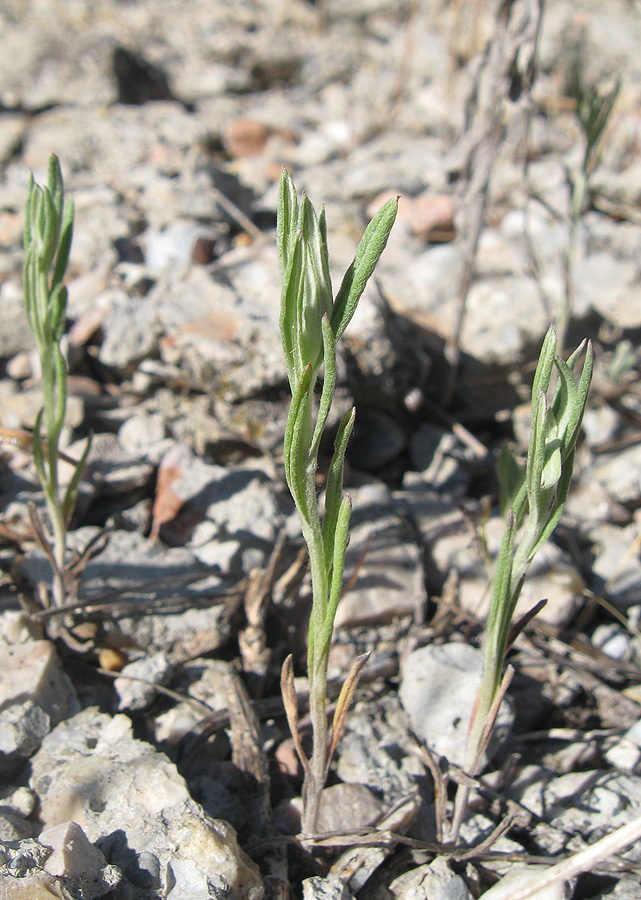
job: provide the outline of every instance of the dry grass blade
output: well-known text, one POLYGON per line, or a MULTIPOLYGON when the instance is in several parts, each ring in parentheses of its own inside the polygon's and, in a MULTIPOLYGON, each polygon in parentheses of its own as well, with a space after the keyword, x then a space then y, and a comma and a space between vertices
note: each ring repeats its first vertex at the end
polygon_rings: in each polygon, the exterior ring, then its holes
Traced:
POLYGON ((344 683, 338 699, 332 725, 331 739, 327 756, 328 765, 332 758, 337 745, 341 738, 352 699, 357 687, 360 676, 363 669, 370 657, 371 651, 361 655, 354 660, 347 678, 344 683))
POLYGON ((293 669, 293 660, 290 653, 284 661, 281 672, 281 692, 286 716, 296 751, 298 755, 304 770, 309 771, 310 764, 301 743, 298 725, 298 702, 295 689, 293 669))
POLYGON ((443 772, 433 751, 426 745, 420 745, 412 740, 403 745, 406 752, 416 755, 429 770, 433 784, 437 842, 442 843, 444 839, 445 828, 447 820, 447 788, 449 781, 449 773, 443 772))
POLYGON ((250 688, 255 696, 262 694, 266 674, 271 656, 271 651, 267 644, 267 638, 265 630, 265 618, 275 580, 277 567, 281 558, 285 540, 285 531, 283 528, 278 536, 267 566, 253 569, 247 580, 247 585, 243 600, 247 625, 239 634, 239 646, 241 654, 243 671, 254 677, 250 688))
MULTIPOLYGON (((267 763, 262 746, 259 725, 250 700, 241 678, 228 665, 226 683, 226 693, 231 726, 232 762, 246 775, 248 799, 255 814, 252 818, 254 833, 259 837, 269 839, 275 837, 270 800, 270 783, 267 763)), ((289 897, 289 889, 286 848, 280 842, 271 840, 261 862, 266 876, 267 899, 272 900, 289 897)))
POLYGON ((507 833, 515 822, 523 817, 521 809, 512 803, 507 815, 491 832, 487 837, 473 847, 466 851, 457 855, 457 860, 463 860, 475 858, 491 849, 491 848, 503 835, 507 833))
MULTIPOLYGON (((33 453, 33 434, 23 430, 4 428, 0 428, 0 442, 17 449, 33 453)), ((59 459, 75 467, 79 466, 79 460, 73 458, 58 449, 57 454, 59 459)), ((47 441, 42 441, 42 447, 45 454, 48 453, 48 445, 47 441)))
POLYGON ((504 879, 484 894, 481 900, 539 900, 544 890, 553 885, 567 880, 592 869, 599 863, 617 853, 641 837, 641 815, 631 822, 619 828, 594 844, 551 868, 541 875, 533 877, 531 883, 517 890, 507 882, 503 885, 504 879))

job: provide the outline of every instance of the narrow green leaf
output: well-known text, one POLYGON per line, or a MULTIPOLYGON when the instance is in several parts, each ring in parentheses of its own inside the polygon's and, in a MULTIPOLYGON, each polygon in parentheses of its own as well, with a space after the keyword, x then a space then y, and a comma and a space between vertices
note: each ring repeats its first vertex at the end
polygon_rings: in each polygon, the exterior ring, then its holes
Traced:
POLYGON ((493 591, 486 625, 484 679, 488 678, 495 684, 500 683, 500 672, 503 662, 510 616, 512 567, 514 552, 514 542, 516 526, 516 516, 510 511, 507 518, 501 545, 497 559, 493 591))
POLYGON ((33 205, 34 182, 33 175, 30 173, 25 208, 23 234, 23 246, 26 252, 30 247, 33 240, 32 227, 33 205))
POLYGON ((303 374, 303 367, 300 360, 298 322, 298 308, 302 300, 302 263, 303 259, 302 240, 302 235, 299 230, 295 235, 294 241, 288 259, 287 271, 283 279, 280 313, 280 330, 290 388, 293 394, 303 374))
POLYGON ((302 362, 311 363, 314 369, 319 369, 323 356, 322 319, 324 315, 331 315, 332 309, 331 283, 329 279, 329 269, 317 216, 309 199, 304 195, 299 208, 299 228, 302 233, 303 252, 302 273, 303 288, 302 299, 298 307, 298 340, 302 362))
POLYGON ((541 487, 542 472, 545 462, 545 449, 547 402, 545 394, 541 389, 534 401, 530 440, 527 457, 526 470, 526 478, 528 497, 531 514, 538 509, 541 487))
POLYGON ((76 503, 78 490, 90 450, 93 436, 91 434, 86 442, 82 455, 76 466, 65 492, 62 505, 63 519, 67 528, 69 527, 76 503))
POLYGON ((58 221, 61 219, 64 199, 64 190, 62 174, 58 158, 54 153, 50 157, 48 165, 48 188, 51 196, 58 221))
POLYGON ((49 442, 57 445, 57 440, 63 428, 65 415, 67 395, 67 375, 66 362, 60 349, 59 344, 55 343, 52 348, 53 354, 55 373, 56 397, 56 404, 54 412, 55 430, 53 434, 48 435, 49 442))
POLYGON ((37 269, 35 255, 35 244, 30 244, 26 251, 23 272, 24 303, 26 319, 32 332, 36 334, 38 329, 37 324, 35 299, 37 279, 37 269))
POLYGON ((53 290, 50 295, 49 300, 50 311, 49 312, 49 322, 53 340, 59 343, 63 337, 66 321, 67 293, 67 289, 65 285, 58 284, 53 290))
POLYGON ((545 432, 544 459, 543 467, 541 473, 541 487, 545 490, 553 487, 558 481, 561 475, 562 457, 561 453, 562 447, 558 434, 558 429, 553 411, 548 409, 545 422, 545 432))
POLYGON ((39 254, 39 265, 42 272, 48 272, 52 265, 55 256, 59 235, 59 228, 60 224, 51 193, 48 189, 44 189, 43 194, 44 225, 43 234, 43 242, 39 254))
POLYGON ((337 607, 342 595, 344 567, 346 550, 349 540, 349 525, 352 507, 350 497, 346 494, 341 502, 337 519, 334 540, 331 581, 328 604, 323 624, 321 643, 322 653, 327 655, 330 647, 337 607))
POLYGON ((572 424, 578 411, 577 403, 578 393, 578 386, 574 375, 571 369, 562 359, 557 357, 555 363, 559 376, 555 393, 551 408, 558 423, 559 434, 565 444, 565 435, 572 431, 572 424))
POLYGON ((293 181, 284 167, 281 174, 277 220, 277 237, 278 253, 281 275, 283 279, 289 267, 289 259, 298 227, 298 203, 293 181))
POLYGON ((73 199, 70 197, 65 206, 60 231, 60 235, 51 284, 52 290, 62 283, 68 264, 73 234, 74 208, 73 199))
POLYGON ((545 523, 541 529, 536 542, 533 546, 529 558, 530 562, 552 534, 560 519, 566 502, 570 487, 572 478, 575 455, 574 450, 564 463, 562 474, 557 486, 554 502, 551 510, 545 523))
POLYGON ((499 484, 499 504, 501 513, 504 518, 512 507, 525 478, 525 470, 515 459, 506 442, 501 449, 497 463, 497 477, 499 484))
POLYGON ((289 486, 301 513, 309 523, 316 514, 314 507, 315 498, 313 494, 314 486, 310 486, 307 477, 307 469, 309 457, 309 448, 311 440, 311 406, 312 402, 310 388, 312 377, 311 367, 307 367, 301 381, 302 388, 308 387, 302 391, 293 421, 289 458, 289 486))
MULTIPOLYGON (((323 206, 318 217, 318 222, 323 252, 325 259, 329 262, 329 257, 327 237, 327 228, 325 207, 323 206)), ((329 269, 328 274, 329 276, 329 269)))
POLYGON ((316 423, 310 449, 310 456, 317 457, 321 439, 330 410, 335 388, 336 376, 336 347, 328 316, 326 314, 322 320, 323 343, 324 349, 324 363, 323 384, 316 423))
POLYGON ((39 269, 42 270, 41 259, 45 238, 46 218, 44 193, 43 189, 36 185, 33 196, 34 208, 34 214, 32 220, 33 230, 39 269))
POLYGON ((552 324, 548 330, 544 339, 533 381, 532 390, 533 403, 541 391, 546 392, 549 387, 554 364, 556 349, 556 330, 552 324))
POLYGON ((312 374, 311 366, 307 366, 300 381, 296 386, 292 398, 285 430, 284 447, 284 458, 287 481, 293 494, 295 486, 299 490, 297 482, 301 478, 296 466, 297 462, 293 448, 295 435, 299 420, 305 411, 304 403, 310 389, 312 374))
POLYGON ((309 257, 308 261, 314 274, 314 278, 321 305, 328 305, 324 312, 330 315, 332 310, 332 292, 328 257, 325 213, 324 208, 321 214, 323 219, 322 225, 309 199, 304 196, 299 209, 299 227, 303 234, 303 238, 309 257))
POLYGON ((42 408, 37 415, 32 438, 32 447, 34 459, 34 463, 38 477, 43 487, 47 484, 44 461, 44 455, 42 439, 42 422, 44 411, 42 408))
POLYGON ((571 354, 566 361, 570 369, 573 370, 584 349, 585 349, 588 342, 584 339, 571 354))
POLYGON ((580 413, 576 421, 573 436, 573 444, 576 443, 583 419, 586 408, 593 372, 594 360, 592 344, 588 340, 585 358, 578 384, 578 401, 580 404, 580 413))
POLYGON ((335 441, 334 451, 327 478, 325 496, 325 511, 323 519, 323 535, 326 559, 326 569, 330 571, 334 555, 334 547, 336 531, 342 497, 345 457, 347 447, 355 421, 356 411, 354 407, 344 415, 340 424, 335 441))
POLYGON ((331 322, 336 341, 340 339, 352 318, 359 300, 387 243, 397 213, 398 199, 392 199, 386 203, 370 222, 357 249, 354 260, 346 272, 336 297, 331 317, 331 322))
POLYGON ((555 412, 557 407, 562 408, 562 417, 559 423, 559 433, 563 446, 563 455, 567 455, 576 442, 579 434, 586 406, 593 369, 593 359, 592 346, 588 344, 585 358, 580 377, 578 383, 570 366, 557 358, 557 367, 559 371, 559 383, 555 397, 555 412))

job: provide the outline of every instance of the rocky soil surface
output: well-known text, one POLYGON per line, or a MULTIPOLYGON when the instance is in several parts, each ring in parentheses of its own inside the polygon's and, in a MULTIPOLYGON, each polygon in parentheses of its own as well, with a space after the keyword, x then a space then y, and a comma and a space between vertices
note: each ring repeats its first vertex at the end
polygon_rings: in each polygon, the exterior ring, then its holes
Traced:
MULTIPOLYGON (((557 0, 542 7, 534 0, 316 0, 210 0, 4 1, 0 16, 0 897, 129 900, 291 897, 373 900, 470 900, 515 867, 550 865, 641 814, 641 272, 641 6, 634 0, 557 0), (289 398, 278 332, 280 289, 275 238, 278 180, 283 164, 317 207, 325 203, 335 285, 349 263, 367 220, 388 196, 402 195, 393 235, 341 348, 334 427, 351 402, 359 410, 346 472, 354 509, 345 587, 329 669, 338 685, 358 652, 372 652, 331 771, 315 846, 297 843, 301 775, 279 701, 279 665, 293 652, 304 709, 305 632, 311 594, 299 529, 283 478, 282 439, 289 398), (489 572, 502 535, 494 470, 503 441, 523 452, 527 446, 529 390, 538 348, 570 295, 569 349, 588 336, 596 350, 596 372, 567 509, 553 540, 537 558, 520 603, 548 602, 510 652, 516 675, 457 845, 443 843, 478 678, 489 572), (65 348, 70 376, 64 454, 77 460, 90 432, 94 438, 68 542, 79 561, 76 604, 62 613, 44 610, 51 570, 34 538, 29 507, 44 508, 28 440, 41 404, 40 373, 22 302, 22 214, 30 170, 42 184, 50 153, 57 153, 76 212, 65 348), (576 109, 579 90, 609 91, 620 77, 620 89, 573 233, 571 206, 587 146, 576 109)), ((566 885, 575 900, 641 898, 641 845, 633 846, 566 885)))

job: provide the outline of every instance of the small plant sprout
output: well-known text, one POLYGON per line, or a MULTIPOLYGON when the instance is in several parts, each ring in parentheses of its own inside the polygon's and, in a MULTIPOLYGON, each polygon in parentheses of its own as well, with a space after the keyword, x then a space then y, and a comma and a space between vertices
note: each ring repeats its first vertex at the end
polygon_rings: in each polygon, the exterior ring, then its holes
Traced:
MULTIPOLYGON (((544 340, 533 382, 531 431, 526 463, 522 467, 505 446, 498 463, 502 510, 506 521, 504 534, 498 557, 485 637, 483 674, 468 737, 465 769, 473 777, 479 773, 501 702, 512 676, 511 668, 503 669, 506 654, 517 635, 544 603, 539 603, 518 622, 511 622, 529 568, 537 552, 549 538, 559 521, 567 498, 573 471, 576 444, 583 418, 593 371, 593 355, 591 343, 581 344, 566 362, 557 355, 556 330, 551 326, 544 340), (550 388, 554 370, 558 373, 555 390, 550 388)), ((456 839, 467 804, 468 789, 460 786, 457 793, 451 836, 456 839)))
POLYGON ((66 318, 67 290, 63 283, 71 248, 74 209, 71 199, 65 200, 62 176, 58 159, 52 155, 49 162, 47 186, 40 187, 31 176, 25 210, 24 235, 24 300, 27 322, 35 337, 41 370, 43 406, 36 419, 32 442, 35 467, 44 492, 49 523, 47 530, 33 508, 31 518, 36 536, 52 567, 52 606, 61 607, 67 600, 66 536, 77 494, 78 486, 89 449, 88 443, 71 479, 63 491, 59 483, 58 462, 60 455, 59 444, 65 418, 67 393, 67 370, 61 347, 66 318))
POLYGON ((325 784, 330 762, 344 726, 347 711, 366 657, 358 657, 344 683, 329 733, 326 706, 327 666, 335 616, 341 595, 351 507, 350 497, 343 495, 344 459, 356 412, 349 410, 340 422, 326 484, 324 516, 321 521, 315 484, 319 447, 332 402, 336 377, 336 344, 349 324, 359 300, 387 242, 396 215, 397 199, 388 201, 369 224, 334 300, 330 278, 325 211, 318 215, 305 195, 299 205, 293 181, 285 170, 280 183, 277 235, 282 284, 280 329, 292 399, 285 433, 284 456, 286 479, 296 505, 309 557, 313 593, 308 645, 308 671, 312 733, 312 755, 308 760, 298 733, 298 717, 291 655, 283 665, 281 684, 287 718, 304 771, 302 832, 309 835, 315 831, 321 792, 325 784), (323 384, 316 417, 314 391, 322 364, 324 368, 323 384))

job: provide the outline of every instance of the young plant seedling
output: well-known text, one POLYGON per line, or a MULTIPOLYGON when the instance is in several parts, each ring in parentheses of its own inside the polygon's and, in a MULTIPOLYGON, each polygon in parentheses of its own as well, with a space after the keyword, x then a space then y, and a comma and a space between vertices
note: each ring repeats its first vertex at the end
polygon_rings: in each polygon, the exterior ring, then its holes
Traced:
POLYGON ((60 608, 68 601, 66 546, 67 529, 74 509, 79 483, 90 446, 89 441, 70 481, 63 491, 59 483, 58 462, 62 456, 59 445, 65 418, 67 394, 67 369, 61 346, 65 325, 68 289, 63 284, 71 247, 74 213, 72 199, 65 200, 62 175, 58 159, 52 155, 49 162, 47 186, 40 187, 31 176, 25 210, 24 235, 24 302, 27 322, 35 337, 42 377, 43 407, 37 417, 31 441, 36 471, 44 492, 48 517, 48 527, 43 523, 33 508, 31 518, 35 534, 52 567, 52 606, 60 608))
POLYGON ((336 377, 336 345, 351 320, 359 300, 387 242, 397 211, 397 199, 388 201, 368 225, 353 260, 334 299, 332 294, 324 208, 318 216, 305 195, 299 204, 293 182, 285 170, 280 183, 277 235, 282 285, 280 329, 292 399, 285 433, 284 456, 286 479, 296 506, 309 556, 313 595, 308 638, 308 671, 312 733, 312 756, 308 759, 298 734, 298 716, 291 655, 284 663, 280 682, 288 721, 304 773, 302 833, 309 835, 315 831, 321 793, 326 781, 330 762, 344 726, 347 711, 366 657, 357 658, 343 686, 329 733, 326 708, 327 666, 335 616, 341 595, 351 507, 350 496, 343 496, 343 477, 346 448, 354 425, 355 409, 346 412, 340 424, 326 484, 324 516, 321 521, 315 481, 320 443, 332 403, 336 377), (314 391, 321 366, 325 365, 322 390, 316 416, 314 391))
MULTIPOLYGON (((583 418, 593 371, 593 355, 591 343, 581 344, 566 362, 558 356, 556 330, 551 326, 544 340, 532 386, 532 418, 530 439, 525 466, 521 466, 505 446, 499 460, 498 474, 501 491, 501 507, 506 520, 504 535, 498 556, 484 643, 484 663, 481 684, 470 727, 466 752, 466 771, 474 777, 479 773, 501 702, 512 677, 510 666, 504 673, 504 661, 511 644, 522 629, 543 604, 538 604, 518 622, 513 623, 515 608, 530 566, 536 554, 552 534, 562 514, 571 482, 575 457, 575 448, 583 418), (558 375, 555 390, 550 388, 554 369, 558 375)), ((451 836, 456 839, 467 805, 468 789, 460 786, 457 792, 451 836)))

